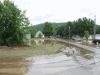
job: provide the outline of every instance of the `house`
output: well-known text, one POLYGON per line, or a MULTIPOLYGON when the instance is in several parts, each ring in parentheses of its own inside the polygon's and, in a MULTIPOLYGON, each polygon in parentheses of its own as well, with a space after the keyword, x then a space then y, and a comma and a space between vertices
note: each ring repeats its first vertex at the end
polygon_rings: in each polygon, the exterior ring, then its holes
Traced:
POLYGON ((26 34, 26 38, 29 39, 31 39, 31 34, 26 34))
POLYGON ((100 34, 96 34, 95 37, 96 39, 100 39, 100 34))
MULTIPOLYGON (((95 38, 99 38, 100 40, 100 34, 96 34, 95 37, 95 38)), ((93 39, 94 37, 94 35, 90 35, 88 39, 93 39)), ((86 39, 84 35, 83 39, 86 39)))
POLYGON ((44 36, 42 32, 40 31, 38 31, 35 36, 37 38, 39 37, 37 36, 41 33, 42 34, 42 38, 44 38, 44 36))
POLYGON ((81 37, 78 35, 74 35, 71 37, 81 37))
POLYGON ((31 34, 26 34, 25 37, 29 40, 26 41, 28 46, 29 45, 31 44, 31 34))

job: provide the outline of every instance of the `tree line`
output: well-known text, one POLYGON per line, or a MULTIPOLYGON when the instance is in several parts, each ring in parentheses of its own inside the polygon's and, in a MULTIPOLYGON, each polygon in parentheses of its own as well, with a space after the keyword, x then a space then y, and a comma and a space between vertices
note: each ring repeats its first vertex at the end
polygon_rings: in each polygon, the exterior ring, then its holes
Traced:
MULTIPOLYGON (((39 30, 42 31, 43 30, 44 26, 45 23, 41 23, 41 24, 34 25, 34 27, 38 32, 39 30)), ((64 22, 60 23, 55 23, 54 21, 53 26, 54 24, 54 30, 55 28, 56 27, 60 25, 66 25, 68 23, 66 22, 62 23, 64 22)))
MULTIPOLYGON (((94 24, 95 26, 94 20, 90 19, 91 18, 88 19, 85 17, 81 18, 80 18, 75 21, 72 22, 70 21, 67 22, 66 25, 60 25, 55 27, 55 30, 54 28, 54 24, 49 22, 45 22, 44 25, 43 31, 42 32, 47 36, 55 35, 53 36, 57 35, 69 37, 69 25, 70 27, 70 37, 72 37, 74 35, 79 35, 80 37, 84 37, 85 33, 85 31, 88 31, 90 35, 91 33, 93 36, 94 32, 94 24)), ((100 26, 96 26, 96 33, 99 34, 100 34, 100 26)))

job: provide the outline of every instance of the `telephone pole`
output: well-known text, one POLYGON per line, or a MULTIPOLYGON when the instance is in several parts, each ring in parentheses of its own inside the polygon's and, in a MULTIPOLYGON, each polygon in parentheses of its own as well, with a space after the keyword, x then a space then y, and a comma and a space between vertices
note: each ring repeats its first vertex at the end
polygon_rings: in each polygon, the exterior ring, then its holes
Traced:
POLYGON ((69 40, 70 38, 70 25, 69 27, 69 40))
POLYGON ((95 40, 96 30, 96 14, 94 17, 94 38, 95 40))

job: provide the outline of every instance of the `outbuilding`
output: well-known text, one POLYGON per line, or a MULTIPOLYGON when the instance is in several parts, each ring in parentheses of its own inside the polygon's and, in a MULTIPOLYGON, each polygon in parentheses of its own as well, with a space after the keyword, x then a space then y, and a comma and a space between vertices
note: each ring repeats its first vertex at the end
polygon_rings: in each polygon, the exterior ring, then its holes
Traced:
POLYGON ((40 38, 44 38, 44 36, 42 32, 40 31, 37 32, 35 37, 38 38, 39 36, 37 35, 41 34, 43 36, 40 38))

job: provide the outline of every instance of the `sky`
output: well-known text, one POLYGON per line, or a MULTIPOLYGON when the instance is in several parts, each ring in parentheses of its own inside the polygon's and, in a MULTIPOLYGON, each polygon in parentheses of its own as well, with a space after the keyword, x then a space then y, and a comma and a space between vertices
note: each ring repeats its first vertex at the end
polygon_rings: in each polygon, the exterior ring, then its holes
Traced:
MULTIPOLYGON (((26 15, 26 17, 28 17, 30 21, 31 24, 34 25, 46 22, 46 21, 51 22, 57 22, 55 23, 65 22, 77 20, 79 18, 87 17, 88 18, 92 18, 90 19, 94 20, 94 15, 96 15, 96 24, 99 25, 100 25, 100 4, 99 0, 10 0, 13 1, 16 6, 23 11, 23 10, 27 10, 26 15)), ((2 1, 4 0, 0 0, 2 1)))

